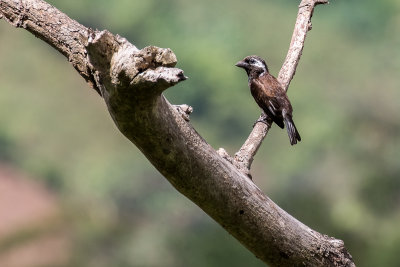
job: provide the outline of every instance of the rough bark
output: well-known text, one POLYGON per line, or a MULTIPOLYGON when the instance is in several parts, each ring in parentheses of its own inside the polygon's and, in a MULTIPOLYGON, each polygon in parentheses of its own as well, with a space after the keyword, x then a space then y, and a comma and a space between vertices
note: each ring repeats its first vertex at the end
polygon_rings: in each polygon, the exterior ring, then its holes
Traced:
MULTIPOLYGON (((272 266, 355 266, 342 241, 316 232, 289 215, 272 201, 242 172, 231 163, 222 157, 195 131, 186 118, 191 111, 189 106, 172 106, 162 94, 164 90, 185 79, 182 70, 175 68, 176 58, 172 50, 155 47, 147 47, 140 50, 123 38, 104 31, 92 30, 81 25, 42 0, 0 0, 0 16, 16 27, 25 28, 54 47, 63 54, 89 84, 101 94, 115 123, 120 131, 139 148, 150 161, 176 189, 194 202, 259 258, 272 266)), ((302 1, 315 4, 315 1, 302 1)))

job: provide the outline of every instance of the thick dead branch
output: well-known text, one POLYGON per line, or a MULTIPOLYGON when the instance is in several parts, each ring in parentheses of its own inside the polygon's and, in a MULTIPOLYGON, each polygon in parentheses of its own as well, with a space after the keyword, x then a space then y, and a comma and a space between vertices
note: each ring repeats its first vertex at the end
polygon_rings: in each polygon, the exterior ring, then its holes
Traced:
POLYGON ((14 26, 19 28, 23 28, 29 31, 52 46, 65 56, 82 77, 95 89, 99 92, 98 88, 94 87, 95 82, 88 65, 85 61, 86 55, 85 45, 92 30, 74 21, 54 7, 43 1, 6 1, 0 0, 0 7, 3 18, 14 26))
MULTIPOLYGON (((278 76, 278 81, 282 84, 283 88, 287 91, 290 83, 294 75, 302 53, 307 32, 311 29, 311 19, 315 6, 319 4, 327 4, 328 0, 302 0, 299 6, 299 9, 292 37, 288 53, 278 76)), ((257 123, 247 139, 240 149, 235 155, 234 160, 234 165, 242 172, 251 177, 250 170, 254 157, 271 127, 272 122, 270 120, 268 124, 262 123, 257 123)))
POLYGON ((342 241, 318 233, 298 221, 280 208, 264 194, 260 190, 256 185, 228 161, 221 157, 192 127, 182 116, 162 95, 163 90, 185 79, 182 70, 175 68, 176 58, 171 50, 155 47, 147 47, 140 50, 123 38, 104 31, 97 31, 86 28, 41 0, 1 0, 0 5, 0 15, 16 27, 23 27, 50 44, 67 57, 81 75, 102 95, 112 117, 121 132, 138 147, 149 160, 166 178, 175 188, 194 202, 259 258, 272 266, 354 266, 351 257, 346 250, 342 241))

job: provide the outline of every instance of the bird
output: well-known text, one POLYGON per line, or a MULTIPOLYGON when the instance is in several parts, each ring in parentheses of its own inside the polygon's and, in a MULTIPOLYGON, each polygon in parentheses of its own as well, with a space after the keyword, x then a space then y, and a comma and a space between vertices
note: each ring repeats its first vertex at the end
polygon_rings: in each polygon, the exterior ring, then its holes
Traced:
POLYGON ((269 73, 268 67, 265 61, 261 57, 254 55, 250 55, 234 65, 245 70, 248 76, 248 85, 252 95, 258 105, 263 111, 267 117, 261 116, 256 122, 262 122, 266 123, 269 118, 282 129, 286 126, 287 131, 291 145, 297 144, 301 139, 300 135, 293 121, 292 115, 293 109, 285 90, 275 77, 269 73))

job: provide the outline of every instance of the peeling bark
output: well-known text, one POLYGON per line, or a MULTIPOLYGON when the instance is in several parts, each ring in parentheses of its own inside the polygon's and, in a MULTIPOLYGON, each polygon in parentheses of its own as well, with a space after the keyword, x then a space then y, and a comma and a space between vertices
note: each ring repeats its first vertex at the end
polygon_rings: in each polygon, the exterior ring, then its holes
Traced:
MULTIPOLYGON (((120 131, 139 148, 142 152, 176 189, 194 202, 260 259, 271 266, 355 266, 342 241, 320 234, 298 221, 275 204, 242 172, 232 164, 233 160, 221 150, 217 153, 193 128, 183 114, 188 115, 192 110, 186 106, 172 106, 162 94, 164 90, 186 79, 182 70, 174 67, 178 60, 170 49, 147 47, 140 50, 123 38, 105 31, 98 31, 84 27, 42 0, 0 0, 0 16, 15 26, 26 29, 51 45, 63 54, 87 82, 101 94, 115 123, 120 131)), ((254 134, 254 138, 262 141, 266 133, 264 128, 260 135, 254 134)), ((301 1, 305 3, 316 3, 316 1, 301 1)), ((257 150, 256 146, 249 150, 257 150)))

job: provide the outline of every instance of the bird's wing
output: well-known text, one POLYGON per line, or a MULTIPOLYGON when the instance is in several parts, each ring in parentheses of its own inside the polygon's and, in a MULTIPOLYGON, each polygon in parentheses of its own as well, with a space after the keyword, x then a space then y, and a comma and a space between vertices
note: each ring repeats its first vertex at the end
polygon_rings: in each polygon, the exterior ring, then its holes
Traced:
POLYGON ((258 88, 258 90, 252 90, 253 97, 254 97, 257 103, 263 110, 280 128, 284 128, 284 123, 282 115, 282 108, 280 103, 281 95, 281 91, 283 91, 278 81, 274 77, 270 76, 273 79, 265 80, 266 79, 259 80, 255 80, 255 88, 258 88))
MULTIPOLYGON (((281 128, 283 129, 284 127, 284 123, 282 115, 282 109, 280 103, 276 97, 272 98, 269 98, 268 101, 267 107, 269 111, 273 114, 272 118, 275 123, 281 128)), ((265 110, 265 109, 266 108, 262 109, 265 110)))

